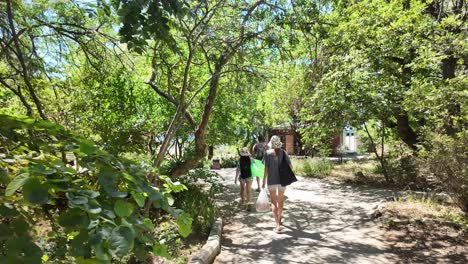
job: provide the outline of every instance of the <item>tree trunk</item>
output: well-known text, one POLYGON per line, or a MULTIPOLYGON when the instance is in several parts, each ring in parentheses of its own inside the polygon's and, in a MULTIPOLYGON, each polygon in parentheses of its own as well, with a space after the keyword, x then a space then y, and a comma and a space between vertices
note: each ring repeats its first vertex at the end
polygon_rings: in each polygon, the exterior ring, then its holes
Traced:
POLYGON ((11 0, 6 0, 7 7, 7 11, 8 19, 10 26, 10 28, 16 51, 16 54, 21 66, 21 73, 27 88, 31 96, 41 118, 47 121, 47 118, 43 111, 42 104, 37 96, 31 83, 29 77, 29 72, 24 59, 19 40, 17 34, 14 22, 13 14, 11 6, 11 0))
MULTIPOLYGON (((369 132, 366 124, 364 124, 364 126, 366 133, 368 137, 371 142, 372 148, 381 166, 383 174, 387 183, 391 183, 392 181, 392 180, 389 176, 386 166, 386 162, 383 155, 381 157, 378 153, 377 148, 372 137, 369 132)), ((382 141, 383 143, 383 140, 382 141)))
POLYGON ((414 130, 411 127, 409 123, 409 118, 407 113, 403 112, 396 116, 397 120, 397 131, 399 136, 403 141, 406 144, 414 151, 418 150, 417 149, 417 144, 419 143, 418 136, 414 130))
POLYGON ((208 148, 208 158, 210 161, 213 157, 214 153, 214 146, 212 145, 211 144, 208 148))
POLYGON ((194 134, 195 136, 195 155, 181 164, 171 173, 171 177, 176 177, 183 174, 187 172, 191 169, 195 168, 200 160, 207 155, 207 145, 205 141, 205 134, 209 119, 210 115, 211 115, 216 96, 219 81, 221 72, 224 66, 232 56, 233 52, 226 54, 226 49, 220 57, 213 73, 212 79, 211 77, 209 94, 205 105, 203 114, 202 119, 194 134))
MULTIPOLYGON (((450 136, 454 136, 459 131, 456 127, 454 118, 455 119, 460 116, 461 110, 461 106, 457 103, 450 102, 447 106, 448 116, 446 121, 444 125, 445 132, 450 136)), ((449 57, 444 59, 443 58, 441 67, 443 80, 447 80, 455 78, 455 73, 458 59, 452 56, 449 57)))

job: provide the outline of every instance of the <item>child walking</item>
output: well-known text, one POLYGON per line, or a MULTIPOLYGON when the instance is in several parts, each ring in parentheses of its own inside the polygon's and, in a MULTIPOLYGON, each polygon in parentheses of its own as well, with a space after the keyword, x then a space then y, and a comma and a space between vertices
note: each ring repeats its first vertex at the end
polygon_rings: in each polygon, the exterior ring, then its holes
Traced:
POLYGON ((237 184, 237 179, 240 173, 239 183, 241 188, 240 192, 241 200, 241 205, 244 205, 245 197, 246 195, 247 203, 247 211, 251 211, 252 206, 251 199, 252 182, 253 178, 251 170, 251 164, 253 160, 250 156, 247 147, 243 147, 240 153, 239 164, 236 171, 235 184, 237 184))

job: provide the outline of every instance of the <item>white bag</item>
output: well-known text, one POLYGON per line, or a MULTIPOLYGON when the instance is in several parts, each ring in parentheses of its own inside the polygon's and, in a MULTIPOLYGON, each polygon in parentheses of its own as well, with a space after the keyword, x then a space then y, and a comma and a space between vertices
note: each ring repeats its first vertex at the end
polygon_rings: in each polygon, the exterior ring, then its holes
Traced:
POLYGON ((265 189, 262 189, 257 199, 256 204, 256 211, 259 212, 265 212, 270 210, 270 204, 267 193, 265 189))

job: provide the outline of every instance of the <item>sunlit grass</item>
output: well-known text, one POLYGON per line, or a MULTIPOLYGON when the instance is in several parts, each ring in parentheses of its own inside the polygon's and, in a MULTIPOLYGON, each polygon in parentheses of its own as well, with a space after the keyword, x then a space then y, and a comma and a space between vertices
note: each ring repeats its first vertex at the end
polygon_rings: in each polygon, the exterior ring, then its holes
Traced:
POLYGON ((442 221, 446 221, 459 224, 468 229, 468 215, 465 215, 461 209, 453 205, 449 205, 443 204, 436 199, 431 197, 419 197, 412 195, 410 195, 393 202, 389 202, 385 204, 386 210, 399 217, 418 220, 427 219, 434 219, 442 221))
POLYGON ((333 163, 325 159, 311 158, 304 158, 300 159, 296 158, 290 158, 295 172, 299 175, 307 177, 323 178, 329 176, 333 169, 333 163))

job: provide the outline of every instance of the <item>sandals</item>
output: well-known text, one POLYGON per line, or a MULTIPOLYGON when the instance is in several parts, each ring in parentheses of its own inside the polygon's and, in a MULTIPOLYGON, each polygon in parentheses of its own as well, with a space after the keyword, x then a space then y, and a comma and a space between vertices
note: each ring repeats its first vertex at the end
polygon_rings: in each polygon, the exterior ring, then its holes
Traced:
POLYGON ((273 230, 274 232, 278 234, 282 233, 283 229, 281 226, 278 228, 275 227, 273 230))

